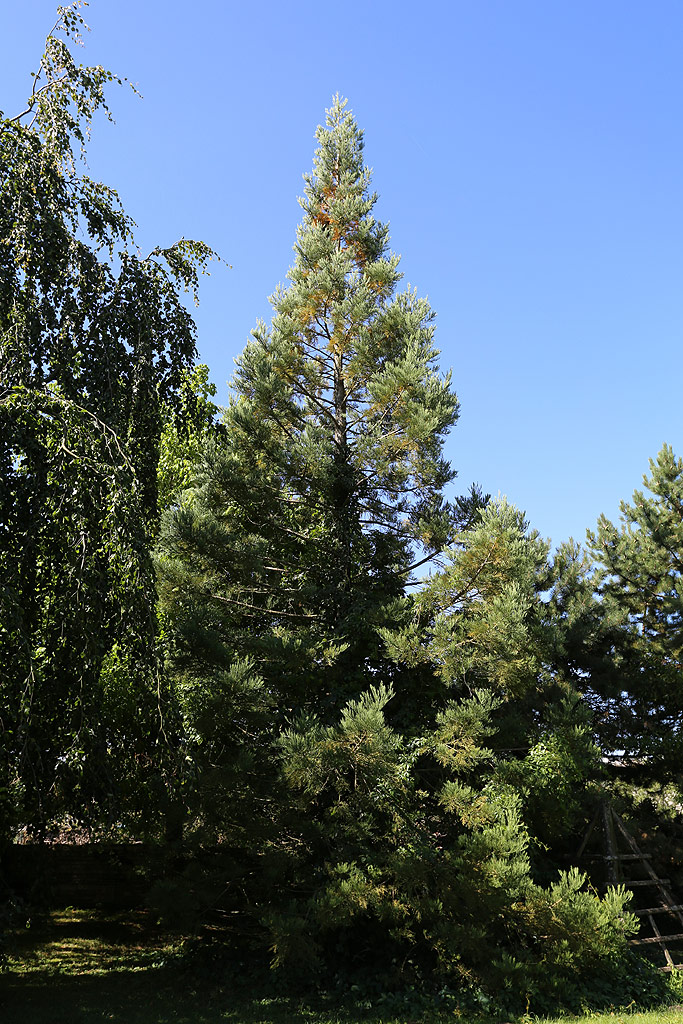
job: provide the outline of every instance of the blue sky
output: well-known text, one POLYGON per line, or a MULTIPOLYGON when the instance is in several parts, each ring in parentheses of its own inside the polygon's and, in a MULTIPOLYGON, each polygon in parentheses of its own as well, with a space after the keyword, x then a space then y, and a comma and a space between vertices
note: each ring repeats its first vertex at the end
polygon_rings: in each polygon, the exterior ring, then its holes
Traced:
MULTIPOLYGON (((258 317, 269 318, 268 298, 291 264, 302 173, 311 169, 315 128, 337 90, 347 97, 366 138, 366 153, 380 197, 377 214, 391 225, 392 249, 402 255, 403 280, 428 297, 438 316, 437 340, 444 368, 451 368, 463 411, 446 449, 465 491, 473 479, 525 509, 532 525, 556 544, 572 535, 580 540, 602 511, 614 518, 665 440, 683 455, 681 381, 683 318, 683 4, 669 0, 647 5, 613 0, 479 0, 415 3, 352 0, 342 5, 267 0, 250 6, 209 0, 191 5, 170 0, 94 0, 84 14, 91 28, 81 60, 110 68, 136 82, 144 99, 114 88, 109 97, 117 125, 96 124, 89 160, 91 174, 115 187, 139 226, 138 241, 144 251, 184 236, 203 238, 233 267, 217 267, 203 285, 198 321, 200 354, 225 401, 233 365, 258 317)), ((57 6, 45 0, 28 0, 4 10, 0 54, 0 107, 9 115, 20 110, 57 6)))

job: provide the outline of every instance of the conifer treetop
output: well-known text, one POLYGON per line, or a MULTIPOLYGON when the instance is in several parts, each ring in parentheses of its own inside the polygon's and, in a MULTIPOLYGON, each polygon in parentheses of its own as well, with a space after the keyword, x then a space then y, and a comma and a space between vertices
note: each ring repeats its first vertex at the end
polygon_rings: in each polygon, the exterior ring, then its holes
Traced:
POLYGON ((456 475, 441 455, 446 432, 457 421, 459 406, 448 375, 440 375, 434 343, 434 315, 427 301, 409 289, 397 295, 399 257, 390 252, 388 228, 372 216, 377 194, 371 191, 371 172, 364 162, 364 137, 342 98, 336 96, 315 136, 318 142, 312 174, 304 175, 303 220, 297 231, 294 263, 288 273, 289 286, 279 286, 271 299, 275 314, 269 329, 261 322, 238 362, 234 384, 237 397, 254 403, 260 422, 271 422, 289 450, 299 478, 326 475, 325 464, 338 483, 344 477, 344 497, 337 488, 338 500, 350 515, 347 499, 352 496, 365 529, 400 532, 406 541, 417 541, 433 551, 441 548, 449 535, 450 512, 443 500, 442 489, 456 475))

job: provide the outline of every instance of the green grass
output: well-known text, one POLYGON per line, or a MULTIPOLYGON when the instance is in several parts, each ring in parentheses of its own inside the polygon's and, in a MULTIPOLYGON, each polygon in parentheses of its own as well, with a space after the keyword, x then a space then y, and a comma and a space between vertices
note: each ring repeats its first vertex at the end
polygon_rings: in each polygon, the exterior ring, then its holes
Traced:
MULTIPOLYGON (((292 999, 250 999, 208 976, 199 981, 180 966, 180 937, 154 927, 144 913, 106 916, 69 908, 32 923, 30 927, 18 929, 9 937, 5 969, 0 976, 0 1021, 4 1024, 176 1024, 285 1024, 296 1021, 318 1024, 415 1024, 419 1021, 432 1024, 474 1024, 454 1013, 398 1016, 310 1007, 292 999)), ((556 1024, 683 1024, 683 1005, 646 1013, 625 1011, 564 1019, 556 1024)))
MULTIPOLYGON (((92 912, 67 908, 10 935, 5 971, 0 975, 0 1021, 4 1024, 90 1024, 105 1022, 120 1024, 279 1024, 291 1021, 307 1021, 311 1024, 354 1024, 360 1018, 352 1012, 327 1013, 290 999, 246 999, 206 976, 197 981, 180 967, 180 937, 155 928, 144 913, 96 917, 92 912)), ((365 1016, 362 1020, 379 1024, 380 1017, 365 1016)))

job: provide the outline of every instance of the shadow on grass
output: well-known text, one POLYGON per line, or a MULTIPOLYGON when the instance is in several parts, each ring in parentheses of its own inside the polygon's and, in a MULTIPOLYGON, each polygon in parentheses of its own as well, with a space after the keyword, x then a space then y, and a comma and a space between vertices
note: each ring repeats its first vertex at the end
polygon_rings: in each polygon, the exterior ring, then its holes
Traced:
POLYGON ((9 937, 6 970, 0 974, 0 1021, 4 1024, 212 1024, 286 1024, 291 1021, 307 1021, 311 1024, 351 1024, 359 1019, 355 1013, 327 1012, 304 1008, 297 1000, 282 998, 261 999, 251 996, 242 978, 237 991, 223 972, 205 964, 200 978, 186 965, 182 950, 182 936, 161 931, 146 912, 108 915, 99 912, 68 908, 34 920, 29 928, 19 928, 9 937))
MULTIPOLYGON (((197 958, 183 942, 183 936, 161 930, 145 912, 112 915, 69 908, 35 920, 29 928, 20 928, 8 937, 6 970, 0 974, 0 1024, 208 1024, 360 1024, 399 1024, 454 1021, 455 1010, 417 1009, 417 1004, 403 1005, 397 1013, 365 1010, 318 998, 311 1005, 280 995, 274 986, 259 985, 235 963, 231 966, 220 956, 213 958, 211 945, 197 958)), ((590 1015, 603 1024, 682 1024, 681 1006, 656 1013, 635 1016, 621 1012, 590 1015)), ((463 1015, 459 1024, 476 1024, 473 1016, 463 1015)))
POLYGON ((231 992, 226 988, 201 985, 185 980, 171 967, 153 968, 96 975, 52 975, 7 973, 0 977, 0 1020, 5 1024, 113 1024, 281 1024, 290 1021, 308 1021, 325 1024, 350 1020, 347 1016, 327 1015, 303 1008, 295 1001, 285 999, 257 1001, 231 992))

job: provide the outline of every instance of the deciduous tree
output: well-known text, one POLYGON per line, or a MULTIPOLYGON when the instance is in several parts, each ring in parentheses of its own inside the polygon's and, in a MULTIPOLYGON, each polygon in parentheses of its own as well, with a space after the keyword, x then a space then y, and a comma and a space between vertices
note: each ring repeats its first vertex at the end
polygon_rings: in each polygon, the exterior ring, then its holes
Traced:
POLYGON ((176 405, 179 386, 195 357, 195 328, 181 297, 183 287, 196 291, 198 272, 212 254, 206 246, 186 240, 143 257, 133 244, 133 222, 122 209, 115 191, 79 172, 78 150, 84 151, 93 115, 106 107, 105 86, 117 78, 103 68, 78 66, 68 44, 80 42, 80 3, 60 9, 23 112, 0 120, 0 637, 2 743, 9 799, 18 820, 40 830, 59 811, 84 816, 112 801, 118 752, 127 763, 148 761, 159 731, 155 652, 155 593, 149 550, 157 524, 157 470, 162 404, 176 405), (106 695, 102 672, 113 652, 127 670, 106 676, 136 693, 127 705, 136 711, 116 729, 105 713, 106 695))

